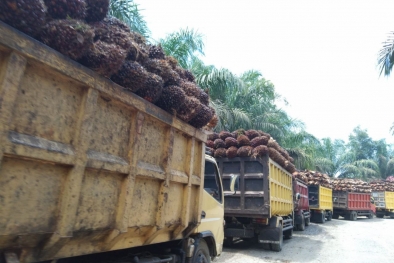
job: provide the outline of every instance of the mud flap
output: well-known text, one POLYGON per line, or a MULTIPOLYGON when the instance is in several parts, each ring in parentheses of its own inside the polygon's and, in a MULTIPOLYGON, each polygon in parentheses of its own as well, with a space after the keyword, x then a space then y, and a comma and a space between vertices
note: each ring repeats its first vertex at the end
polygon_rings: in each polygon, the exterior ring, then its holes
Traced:
POLYGON ((281 222, 282 224, 282 217, 273 217, 269 219, 269 223, 270 224, 265 227, 260 229, 260 233, 258 237, 259 244, 260 243, 264 243, 279 244, 281 241, 283 233, 282 227, 281 222))

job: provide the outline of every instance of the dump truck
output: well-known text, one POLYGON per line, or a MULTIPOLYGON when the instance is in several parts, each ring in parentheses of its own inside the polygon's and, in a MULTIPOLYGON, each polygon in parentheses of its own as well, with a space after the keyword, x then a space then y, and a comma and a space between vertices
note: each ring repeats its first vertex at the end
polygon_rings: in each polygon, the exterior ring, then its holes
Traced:
POLYGON ((376 192, 372 192, 372 197, 373 197, 376 208, 376 217, 381 218, 385 216, 389 216, 389 217, 394 219, 394 192, 386 191, 378 191, 376 192))
POLYGON ((206 133, 187 124, 134 94, 127 92, 120 86, 73 61, 41 43, 0 22, 0 262, 14 263, 43 262, 117 262, 121 259, 128 262, 208 262, 222 251, 224 216, 222 184, 215 159, 205 155, 206 133))
POLYGON ((304 231, 306 225, 307 227, 310 223, 310 219, 311 215, 309 205, 308 186, 302 181, 298 179, 294 178, 293 179, 293 184, 294 206, 294 228, 295 230, 304 231))
POLYGON ((333 218, 338 219, 340 215, 346 219, 344 220, 348 220, 355 221, 360 216, 365 216, 370 219, 372 219, 374 215, 373 206, 371 197, 371 193, 364 193, 341 191, 333 191, 332 197, 333 199, 333 218))
POLYGON ((309 204, 311 213, 311 221, 318 223, 325 223, 326 220, 331 221, 333 213, 332 189, 318 185, 308 185, 309 204))
POLYGON ((223 183, 225 203, 224 209, 226 225, 224 230, 225 236, 225 244, 231 245, 235 241, 240 239, 247 240, 254 240, 262 244, 263 248, 275 251, 281 251, 283 243, 283 237, 287 238, 291 238, 293 231, 293 196, 292 175, 285 170, 266 155, 258 158, 250 157, 220 158, 216 158, 223 183), (232 188, 231 182, 235 183, 234 191, 232 188))

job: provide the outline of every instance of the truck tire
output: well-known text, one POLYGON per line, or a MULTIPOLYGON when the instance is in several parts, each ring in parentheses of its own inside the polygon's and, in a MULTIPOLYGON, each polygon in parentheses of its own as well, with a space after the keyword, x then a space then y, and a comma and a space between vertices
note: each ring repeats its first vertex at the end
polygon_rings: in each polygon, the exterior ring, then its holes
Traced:
POLYGON ((382 214, 376 214, 377 218, 383 218, 385 216, 382 214))
POLYGON ((278 244, 274 244, 270 243, 270 247, 272 251, 280 252, 282 250, 283 244, 283 226, 281 225, 278 227, 280 228, 279 235, 279 242, 278 244))
POLYGON ((204 239, 200 239, 195 250, 191 263, 211 263, 211 259, 209 249, 205 240, 204 239))
POLYGON ((324 212, 320 214, 318 214, 319 216, 319 223, 320 223, 324 224, 325 222, 325 213, 324 212))
POLYGON ((285 239, 291 239, 293 235, 293 229, 291 229, 284 231, 284 233, 283 234, 285 239))
POLYGON ((268 243, 262 243, 262 248, 265 250, 270 250, 271 248, 270 249, 270 244, 268 243))
POLYGON ((306 218, 305 221, 305 226, 309 226, 310 224, 310 218, 306 218))
POLYGON ((373 214, 371 213, 369 214, 368 214, 367 218, 369 219, 373 219, 373 214))
POLYGON ((327 221, 331 221, 332 219, 332 213, 330 210, 327 214, 327 221))
POLYGON ((335 213, 333 213, 332 218, 335 219, 339 219, 339 214, 335 213))
POLYGON ((306 224, 304 215, 302 215, 301 220, 301 224, 297 224, 296 227, 297 230, 299 231, 303 231, 305 230, 305 226, 306 224))
POLYGON ((350 220, 352 221, 356 221, 358 216, 357 217, 357 213, 358 212, 352 211, 350 215, 350 220))

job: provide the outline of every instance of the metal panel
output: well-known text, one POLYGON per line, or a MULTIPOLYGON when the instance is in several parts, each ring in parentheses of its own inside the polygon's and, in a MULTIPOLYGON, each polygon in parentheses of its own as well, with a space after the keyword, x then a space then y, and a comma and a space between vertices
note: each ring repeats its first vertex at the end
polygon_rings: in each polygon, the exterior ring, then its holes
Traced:
POLYGON ((329 210, 333 210, 332 189, 327 188, 320 185, 310 185, 312 186, 308 186, 309 196, 309 204, 311 209, 329 210))
POLYGON ((372 192, 372 196, 374 199, 376 208, 384 208, 386 207, 385 196, 385 192, 372 192))
POLYGON ((297 179, 293 179, 294 199, 297 193, 300 194, 300 198, 299 200, 293 200, 295 201, 294 206, 294 211, 307 210, 309 210, 309 204, 308 187, 306 184, 301 181, 297 179))

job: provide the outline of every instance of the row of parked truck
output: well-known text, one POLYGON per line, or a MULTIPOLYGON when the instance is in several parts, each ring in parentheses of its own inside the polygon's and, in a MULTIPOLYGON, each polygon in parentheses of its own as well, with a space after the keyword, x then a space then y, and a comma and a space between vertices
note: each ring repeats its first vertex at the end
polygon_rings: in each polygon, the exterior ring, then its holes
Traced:
MULTIPOLYGON (((361 215, 372 216, 371 194, 338 193, 319 185, 308 186, 290 174, 266 155, 261 158, 244 157, 228 158, 214 158, 205 154, 205 143, 207 135, 131 93, 127 93, 117 85, 12 28, 0 22, 0 263, 57 262, 62 263, 153 262, 209 262, 222 252, 223 242, 230 244, 239 239, 255 240, 267 249, 278 251, 282 250, 283 238, 290 238, 295 230, 303 230, 312 221, 323 223, 339 216, 354 220, 361 215)), ((373 193, 378 217, 394 215, 394 192, 373 193)))

